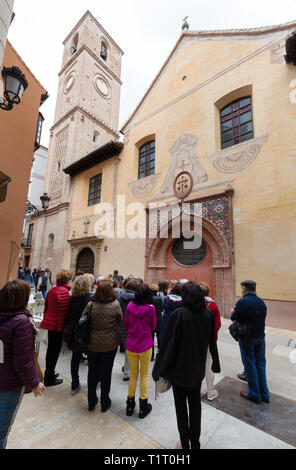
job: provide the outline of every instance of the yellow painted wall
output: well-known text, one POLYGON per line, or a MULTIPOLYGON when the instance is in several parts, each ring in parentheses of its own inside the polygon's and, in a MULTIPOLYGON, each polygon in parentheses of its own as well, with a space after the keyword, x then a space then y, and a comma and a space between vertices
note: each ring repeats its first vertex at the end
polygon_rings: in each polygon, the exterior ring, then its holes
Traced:
MULTIPOLYGON (((192 134, 198 138, 197 156, 202 166, 209 176, 209 182, 215 179, 224 178, 230 180, 234 190, 234 235, 236 294, 240 296, 240 282, 248 277, 257 281, 259 294, 266 299, 275 300, 296 301, 296 210, 295 206, 296 194, 296 134, 295 130, 296 106, 289 99, 291 81, 295 78, 296 69, 292 64, 272 63, 270 49, 264 47, 284 37, 290 31, 279 31, 258 37, 216 38, 198 40, 192 36, 182 42, 150 92, 143 104, 125 130, 127 134, 124 149, 120 157, 118 194, 125 194, 127 204, 134 202, 145 202, 159 193, 171 163, 170 148, 182 134, 192 134), (255 138, 267 135, 268 137, 255 161, 247 168, 232 175, 219 172, 207 158, 220 150, 219 111, 215 104, 229 93, 229 102, 238 95, 232 92, 242 87, 249 87, 252 91, 255 138), (127 184, 138 180, 138 142, 149 135, 155 135, 156 147, 156 173, 162 172, 153 190, 146 198, 136 199, 127 184), (198 87, 195 92, 189 93, 194 87, 198 87), (182 81, 184 74, 188 78, 182 81)), ((104 274, 118 268, 123 273, 144 276, 145 260, 145 240, 126 240, 107 240, 108 250, 101 255, 101 267, 104 274)), ((70 232, 81 226, 80 218, 93 213, 93 208, 85 208, 89 178, 99 172, 101 165, 77 177, 70 232)), ((102 201, 112 202, 114 162, 111 160, 103 164, 103 186, 102 201)), ((215 189, 226 187, 222 184, 215 189)), ((198 196, 198 192, 189 196, 198 196)))

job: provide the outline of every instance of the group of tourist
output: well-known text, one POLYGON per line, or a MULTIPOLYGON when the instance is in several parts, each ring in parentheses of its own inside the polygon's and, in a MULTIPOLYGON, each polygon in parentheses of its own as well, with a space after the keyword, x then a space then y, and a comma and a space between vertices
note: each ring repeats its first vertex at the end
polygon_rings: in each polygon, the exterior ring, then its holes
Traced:
POLYGON ((41 269, 41 267, 36 268, 31 272, 30 268, 25 268, 19 267, 18 272, 18 279, 26 281, 31 287, 31 288, 35 288, 35 292, 41 292, 44 298, 45 298, 49 289, 53 286, 51 269, 48 267, 44 270, 41 269))
MULTIPOLYGON (((208 401, 218 398, 218 393, 214 386, 214 373, 220 373, 220 366, 217 345, 218 332, 221 326, 220 312, 216 302, 209 297, 210 288, 204 281, 199 284, 192 281, 161 281, 157 284, 148 285, 141 279, 133 276, 123 279, 116 270, 111 276, 100 276, 95 280, 92 275, 77 271, 74 279, 69 271, 63 270, 56 275, 56 285, 49 290, 45 298, 44 317, 40 327, 48 331, 48 343, 45 361, 44 386, 39 380, 34 365, 34 329, 31 316, 26 309, 31 289, 25 280, 17 280, 7 283, 0 292, 0 339, 4 344, 4 364, 0 364, 0 447, 5 447, 8 433, 23 395, 23 387, 33 391, 35 396, 42 394, 46 387, 58 385, 64 382, 55 371, 63 340, 72 351, 71 366, 71 394, 80 393, 79 368, 83 355, 87 352, 88 368, 88 410, 93 411, 98 403, 97 386, 100 381, 100 400, 101 412, 106 412, 111 406, 110 393, 114 361, 119 348, 125 355, 122 371, 124 380, 129 382, 126 403, 126 416, 132 416, 136 407, 136 386, 140 375, 139 418, 143 419, 152 411, 152 405, 148 400, 149 368, 150 362, 155 359, 152 376, 156 383, 162 377, 172 384, 180 441, 179 446, 184 449, 199 448, 201 413, 200 393, 202 381, 206 379, 208 401), (87 347, 81 345, 75 333, 80 319, 84 314, 90 317, 91 330, 87 347), (158 353, 154 359, 155 340, 157 344, 158 353)), ((256 403, 262 400, 269 403, 269 393, 265 377, 264 324, 266 309, 264 302, 257 297, 254 285, 243 285, 243 297, 237 304, 231 317, 238 322, 250 312, 256 316, 253 335, 249 342, 240 341, 243 362, 250 392, 240 395, 256 403), (258 349, 260 358, 257 369, 256 355, 258 349)))

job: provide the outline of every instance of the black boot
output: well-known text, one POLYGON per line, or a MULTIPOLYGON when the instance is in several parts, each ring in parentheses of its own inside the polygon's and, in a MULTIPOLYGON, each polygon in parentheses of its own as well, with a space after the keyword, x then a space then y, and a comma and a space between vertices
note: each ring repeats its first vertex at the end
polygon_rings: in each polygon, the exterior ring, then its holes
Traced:
POLYGON ((126 415, 128 416, 132 416, 134 411, 135 405, 135 397, 129 398, 128 396, 126 403, 126 415))
POLYGON ((44 384, 46 387, 60 385, 62 382, 63 384, 63 379, 57 379, 55 376, 52 380, 52 378, 45 377, 44 380, 44 384))
POLYGON ((152 409, 152 405, 148 403, 148 399, 143 399, 145 400, 139 399, 139 400, 140 407, 139 418, 143 419, 144 418, 150 413, 152 409))

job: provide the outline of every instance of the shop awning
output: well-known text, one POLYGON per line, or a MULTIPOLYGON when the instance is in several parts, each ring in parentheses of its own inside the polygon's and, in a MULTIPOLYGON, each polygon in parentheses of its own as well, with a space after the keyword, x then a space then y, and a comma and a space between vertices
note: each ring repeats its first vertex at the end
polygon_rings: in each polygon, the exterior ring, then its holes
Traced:
POLYGON ((11 178, 7 176, 7 175, 0 171, 0 203, 5 201, 7 193, 7 186, 10 181, 11 181, 11 178))

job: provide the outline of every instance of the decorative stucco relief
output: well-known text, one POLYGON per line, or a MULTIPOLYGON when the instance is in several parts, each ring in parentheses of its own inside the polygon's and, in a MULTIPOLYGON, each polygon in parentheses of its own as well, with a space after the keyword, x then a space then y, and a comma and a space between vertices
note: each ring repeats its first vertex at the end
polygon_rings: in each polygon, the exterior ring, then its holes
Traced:
POLYGON ((193 192, 196 188, 197 184, 208 181, 208 175, 200 163, 198 159, 196 150, 198 139, 196 136, 189 134, 184 134, 177 139, 169 151, 171 155, 171 164, 165 180, 161 188, 161 194, 171 194, 173 191, 173 183, 177 175, 187 170, 192 176, 194 183, 193 192))
POLYGON ((244 143, 238 144, 214 154, 207 157, 208 161, 210 161, 216 169, 223 173, 234 174, 232 173, 237 173, 245 169, 253 163, 258 156, 261 149, 263 145, 268 139, 269 135, 263 135, 263 136, 253 139, 244 143))
POLYGON ((270 47, 270 52, 271 64, 281 64, 285 62, 284 57, 284 56, 286 53, 285 43, 285 39, 281 39, 280 41, 270 47))
POLYGON ((143 198, 145 197, 152 191, 156 184, 158 179, 162 173, 158 173, 138 180, 134 182, 129 183, 129 187, 134 197, 139 198, 143 198))

